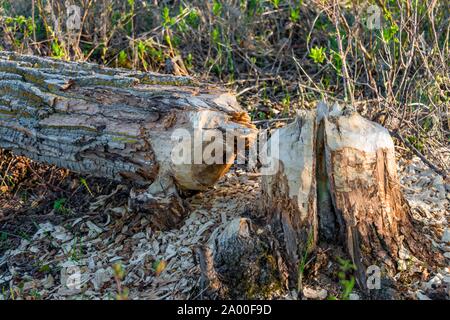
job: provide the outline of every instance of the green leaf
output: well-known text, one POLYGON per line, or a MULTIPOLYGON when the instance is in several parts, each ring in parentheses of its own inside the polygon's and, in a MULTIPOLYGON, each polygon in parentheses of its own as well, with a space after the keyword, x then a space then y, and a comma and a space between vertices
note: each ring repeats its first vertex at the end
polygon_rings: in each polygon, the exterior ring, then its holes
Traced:
POLYGON ((299 20, 300 16, 300 8, 299 6, 297 7, 291 7, 290 10, 290 20, 293 22, 297 22, 299 20))
POLYGON ((87 190, 91 196, 94 196, 89 187, 87 183, 86 179, 82 178, 80 178, 80 181, 82 184, 87 190))
POLYGON ((66 205, 67 199, 65 198, 60 198, 55 201, 53 207, 55 211, 59 213, 63 213, 66 212, 65 203, 66 205))
POLYGON ((192 9, 186 18, 186 23, 190 26, 195 29, 198 28, 200 21, 200 17, 198 12, 194 9, 192 9))
POLYGON ((326 48, 315 46, 317 47, 312 48, 310 53, 309 56, 316 64, 321 64, 325 61, 326 57, 326 48))
POLYGON ((222 4, 219 2, 215 0, 214 0, 213 4, 213 8, 212 8, 214 16, 220 16, 222 9, 222 4))
POLYGON ((394 24, 389 27, 383 29, 382 34, 383 39, 386 43, 390 43, 392 39, 393 40, 396 42, 400 41, 396 38, 394 38, 394 37, 399 30, 398 26, 395 24, 394 24))

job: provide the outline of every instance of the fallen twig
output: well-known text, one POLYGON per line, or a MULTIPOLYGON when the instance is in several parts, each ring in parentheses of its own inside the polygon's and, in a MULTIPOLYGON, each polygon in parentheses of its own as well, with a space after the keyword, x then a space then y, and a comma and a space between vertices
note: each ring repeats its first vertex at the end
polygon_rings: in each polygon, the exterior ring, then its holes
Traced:
POLYGON ((447 180, 448 176, 448 173, 443 169, 439 168, 430 161, 416 148, 410 142, 405 139, 397 132, 392 132, 394 131, 389 130, 390 134, 395 137, 397 138, 405 145, 417 156, 431 169, 435 172, 440 175, 445 179, 443 180, 447 180))

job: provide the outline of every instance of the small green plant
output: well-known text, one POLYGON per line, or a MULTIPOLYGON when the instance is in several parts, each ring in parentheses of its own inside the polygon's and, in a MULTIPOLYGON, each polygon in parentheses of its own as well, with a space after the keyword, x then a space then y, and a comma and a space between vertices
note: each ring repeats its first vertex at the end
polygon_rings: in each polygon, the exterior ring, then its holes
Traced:
POLYGON ((44 265, 39 266, 38 271, 43 273, 45 274, 47 274, 51 273, 52 270, 50 265, 46 264, 42 264, 44 265))
POLYGON ((312 48, 311 49, 309 56, 316 64, 321 64, 325 61, 326 57, 326 48, 316 46, 312 48))
POLYGON ((261 4, 261 0, 248 0, 247 3, 247 15, 248 17, 252 17, 257 14, 261 14, 263 11, 263 7, 261 4))
POLYGON ((21 15, 15 17, 3 16, 3 18, 0 14, 0 25, 3 25, 2 31, 9 37, 12 44, 16 50, 22 51, 25 47, 29 41, 34 30, 35 30, 35 26, 31 17, 27 18, 21 15))
POLYGON ((87 182, 86 179, 82 178, 80 178, 80 180, 81 184, 85 187, 91 196, 94 197, 94 195, 89 187, 87 182))
POLYGON ((196 9, 192 9, 189 13, 186 18, 186 23, 191 27, 195 29, 197 29, 199 26, 200 22, 200 18, 199 14, 196 9))
POLYGON ((272 4, 275 9, 278 9, 281 1, 279 0, 271 0, 271 2, 272 4))
POLYGON ((311 229, 308 235, 307 243, 302 256, 299 263, 298 268, 298 277, 297 288, 298 292, 301 292, 303 287, 303 280, 304 272, 308 262, 307 259, 308 259, 308 255, 310 252, 313 246, 314 238, 314 233, 312 229, 311 229))
POLYGON ((66 207, 67 199, 65 198, 60 198, 55 201, 53 205, 53 209, 58 213, 65 214, 69 213, 69 209, 66 207))
POLYGON ((123 287, 122 282, 125 276, 125 271, 123 265, 120 263, 115 263, 113 266, 114 278, 116 283, 117 289, 116 300, 128 300, 129 291, 127 287, 123 287))
POLYGON ((222 5, 219 1, 215 0, 213 2, 213 7, 212 9, 214 16, 220 16, 220 15, 222 11, 222 5))
POLYGON ((125 50, 121 50, 117 58, 118 65, 119 67, 128 68, 129 66, 129 60, 128 55, 125 50))
POLYGON ((171 26, 175 24, 175 18, 170 16, 170 10, 168 6, 166 6, 163 8, 162 15, 163 25, 165 28, 169 28, 171 26))
POLYGON ((300 6, 290 7, 290 20, 293 22, 298 22, 300 18, 300 6))
POLYGON ((429 132, 432 129, 433 125, 433 118, 431 117, 426 117, 424 120, 422 127, 423 128, 425 132, 429 132))
POLYGON ((266 113, 265 113, 261 111, 260 110, 257 114, 258 119, 261 120, 265 120, 267 117, 266 113))
POLYGON ((351 293, 355 285, 355 278, 353 274, 357 269, 355 265, 349 260, 338 257, 337 259, 339 264, 340 271, 338 273, 339 282, 342 288, 342 292, 339 298, 335 296, 331 296, 327 299, 332 300, 348 300, 351 293))
POLYGON ((285 95, 282 100, 282 105, 283 103, 284 108, 289 108, 291 100, 291 99, 290 95, 288 91, 287 92, 286 90, 285 95))
POLYGON ((82 243, 80 242, 78 237, 76 237, 72 246, 69 252, 69 259, 76 262, 80 260, 83 252, 82 251, 82 243))
POLYGON ((424 143, 423 143, 422 139, 416 137, 416 136, 411 135, 407 137, 407 141, 417 149, 418 151, 423 152, 424 147, 424 143))
POLYGON ((331 57, 332 65, 335 70, 337 75, 340 76, 342 73, 342 68, 343 62, 342 58, 338 52, 333 50, 331 50, 331 57))
POLYGON ((60 44, 60 42, 56 39, 54 40, 53 40, 51 45, 52 53, 52 57, 58 59, 63 59, 66 57, 66 53, 64 49, 60 44))
POLYGON ((28 241, 29 242, 31 242, 32 239, 31 236, 24 231, 20 231, 18 234, 18 236, 22 239, 24 239, 28 241))
POLYGON ((398 38, 395 37, 395 36, 399 30, 398 26, 395 23, 390 26, 383 29, 382 32, 382 36, 383 40, 387 43, 389 43, 392 41, 396 42, 397 43, 399 42, 398 38))
POLYGON ((192 69, 193 67, 193 57, 191 53, 189 53, 186 58, 185 60, 185 64, 187 69, 192 69))
POLYGON ((221 35, 220 30, 218 26, 217 26, 213 29, 212 34, 212 39, 213 43, 217 48, 218 51, 221 51, 220 40, 221 40, 220 33, 221 35))
POLYGON ((30 299, 33 300, 39 300, 41 299, 41 295, 37 289, 32 289, 30 292, 30 299))

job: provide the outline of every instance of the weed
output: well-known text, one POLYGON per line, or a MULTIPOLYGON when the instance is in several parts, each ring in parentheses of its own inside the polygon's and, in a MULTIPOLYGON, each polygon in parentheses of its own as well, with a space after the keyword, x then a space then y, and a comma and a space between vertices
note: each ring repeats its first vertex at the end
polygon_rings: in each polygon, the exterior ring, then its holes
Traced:
POLYGON ((218 15, 219 17, 222 11, 222 5, 219 1, 215 0, 213 2, 212 12, 213 11, 214 16, 218 17, 218 15))
POLYGON ((78 237, 75 237, 73 244, 71 247, 69 253, 68 251, 69 260, 76 262, 80 260, 83 254, 82 248, 82 244, 78 237))
POLYGON ((82 178, 80 178, 80 181, 81 183, 86 189, 93 198, 94 196, 94 195, 89 187, 88 183, 87 183, 86 179, 82 178))
POLYGON ((316 64, 322 64, 326 59, 326 49, 322 47, 312 47, 309 56, 316 64))
POLYGON ((71 211, 67 208, 66 209, 67 199, 65 198, 59 198, 61 199, 57 199, 54 203, 53 208, 55 211, 55 212, 63 214, 67 214, 71 211))
POLYGON ((303 251, 303 254, 299 262, 298 269, 298 276, 297 289, 299 293, 302 292, 303 288, 303 278, 305 269, 308 263, 308 256, 312 249, 313 249, 314 243, 314 233, 312 228, 308 234, 308 236, 306 246, 303 251))
POLYGON ((128 300, 129 290, 125 287, 123 287, 122 282, 125 276, 125 271, 123 265, 120 263, 116 263, 113 265, 114 277, 117 288, 116 300, 128 300))
POLYGON ((272 4, 275 9, 278 9, 281 1, 279 0, 271 0, 271 2, 272 4))
POLYGON ((340 271, 338 273, 339 282, 341 286, 342 291, 339 297, 331 296, 327 299, 332 300, 348 300, 351 293, 355 285, 355 278, 352 272, 356 271, 356 266, 349 260, 338 257, 337 259, 339 264, 340 271))
POLYGON ((298 22, 300 18, 300 6, 293 6, 295 7, 290 7, 290 20, 293 22, 298 22))

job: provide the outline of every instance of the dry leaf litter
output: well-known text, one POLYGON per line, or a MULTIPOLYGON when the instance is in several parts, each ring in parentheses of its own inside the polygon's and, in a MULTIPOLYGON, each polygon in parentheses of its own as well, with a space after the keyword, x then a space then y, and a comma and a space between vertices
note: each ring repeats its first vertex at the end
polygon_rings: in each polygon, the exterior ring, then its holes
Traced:
MULTIPOLYGON (((8 287, 16 299, 26 298, 47 299, 116 299, 121 290, 127 289, 126 299, 196 299, 201 297, 200 271, 195 254, 195 247, 205 243, 214 228, 236 217, 244 215, 249 206, 255 206, 260 189, 260 176, 238 169, 228 172, 214 189, 194 196, 187 200, 192 211, 179 228, 167 231, 153 231, 145 215, 135 215, 128 212, 126 206, 113 208, 103 213, 107 221, 100 223, 90 215, 56 225, 49 222, 39 223, 37 232, 29 239, 22 239, 19 246, 8 250, 0 258, 0 287, 8 287), (124 272, 123 278, 118 278, 113 265, 120 265, 124 272)), ((414 218, 425 224, 423 236, 430 238, 435 246, 444 252, 448 262, 450 261, 449 196, 449 187, 440 176, 432 171, 417 158, 410 160, 399 160, 399 172, 404 193, 413 210, 414 218)), ((426 300, 436 296, 449 298, 450 270, 446 267, 411 284, 406 294, 406 298, 426 300)), ((327 299, 327 288, 304 286, 304 299, 327 299)), ((115 194, 108 196, 100 196, 91 206, 94 211, 115 194)), ((353 293, 349 299, 359 299, 358 293, 353 293)), ((4 291, 0 299, 7 297, 4 291)))

